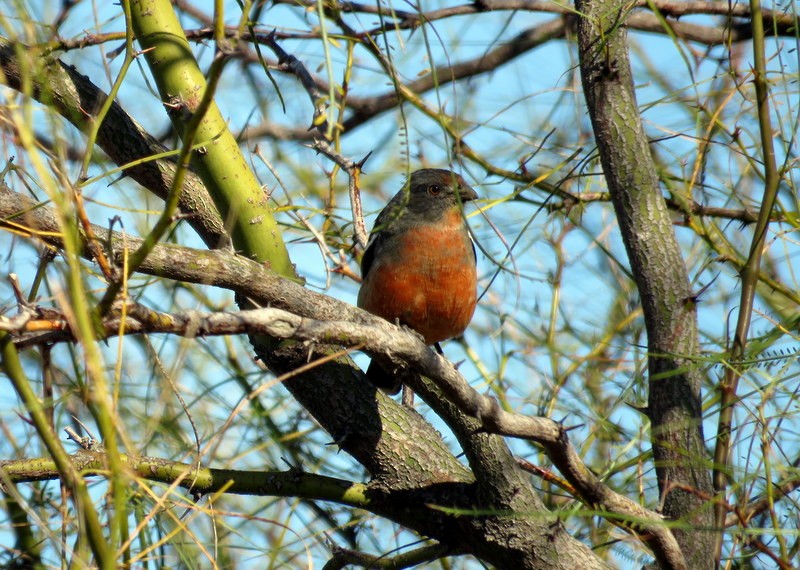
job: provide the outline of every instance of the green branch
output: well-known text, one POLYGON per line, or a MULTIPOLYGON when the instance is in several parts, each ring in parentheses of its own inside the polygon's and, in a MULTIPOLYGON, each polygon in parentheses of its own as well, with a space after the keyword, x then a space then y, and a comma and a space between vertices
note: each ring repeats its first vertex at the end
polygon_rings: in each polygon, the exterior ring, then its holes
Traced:
MULTIPOLYGON (((277 224, 267 203, 269 198, 262 190, 213 98, 215 83, 224 62, 224 54, 218 53, 212 68, 209 85, 200 69, 169 0, 138 0, 131 3, 133 29, 147 61, 171 121, 181 135, 183 144, 182 158, 191 156, 191 164, 201 177, 231 232, 235 249, 267 264, 274 271, 286 277, 295 278, 294 270, 277 224)), ((176 181, 172 190, 180 193, 180 186, 176 181)))
MULTIPOLYGON (((724 497, 728 483, 728 470, 734 407, 736 403, 738 383, 741 373, 738 363, 744 355, 756 291, 760 276, 760 266, 771 215, 775 204, 780 178, 776 162, 770 114, 765 48, 765 32, 760 0, 751 0, 753 43, 753 73, 764 166, 764 192, 748 258, 741 272, 742 285, 737 322, 729 359, 733 365, 728 367, 720 387, 721 395, 717 442, 714 454, 714 469, 713 478, 715 492, 724 497)), ((725 501, 718 501, 714 520, 717 527, 722 528, 727 514, 725 501)), ((717 545, 717 560, 721 559, 721 536, 717 545)), ((781 546, 784 551, 786 546, 781 539, 781 546)))
MULTIPOLYGON (((200 494, 223 492, 229 494, 303 498, 313 500, 323 500, 354 507, 367 509, 371 502, 367 495, 367 485, 330 477, 307 473, 294 469, 286 471, 257 471, 207 468, 153 457, 139 457, 122 454, 120 459, 132 472, 143 479, 168 484, 178 482, 179 486, 200 494)), ((20 460, 0 461, 0 469, 14 483, 53 480, 63 476, 63 472, 51 457, 20 460)), ((61 460, 67 460, 71 471, 86 476, 107 475, 107 454, 101 451, 82 450, 70 456, 64 454, 61 460)))
MULTIPOLYGON (((7 375, 26 408, 32 423, 52 459, 36 460, 51 465, 52 479, 60 477, 73 495, 78 513, 99 567, 106 569, 116 568, 113 549, 104 537, 101 523, 85 482, 79 475, 70 458, 49 425, 43 405, 35 393, 23 369, 16 349, 9 333, 0 330, 0 351, 2 355, 3 372, 7 375)), ((8 462, 0 462, 0 469, 13 480, 13 471, 7 471, 8 462)), ((104 461, 103 469, 108 472, 108 463, 104 461)))

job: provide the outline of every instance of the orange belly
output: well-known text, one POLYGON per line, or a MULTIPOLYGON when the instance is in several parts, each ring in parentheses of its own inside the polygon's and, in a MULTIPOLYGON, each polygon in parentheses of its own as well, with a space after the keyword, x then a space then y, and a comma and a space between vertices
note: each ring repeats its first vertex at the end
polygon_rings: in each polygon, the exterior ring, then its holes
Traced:
POLYGON ((412 231, 397 237, 397 244, 374 261, 359 292, 358 306, 391 322, 399 321, 420 333, 428 344, 461 335, 468 325, 474 312, 477 298, 477 279, 474 254, 466 229, 460 224, 454 228, 426 227, 424 232, 412 231))

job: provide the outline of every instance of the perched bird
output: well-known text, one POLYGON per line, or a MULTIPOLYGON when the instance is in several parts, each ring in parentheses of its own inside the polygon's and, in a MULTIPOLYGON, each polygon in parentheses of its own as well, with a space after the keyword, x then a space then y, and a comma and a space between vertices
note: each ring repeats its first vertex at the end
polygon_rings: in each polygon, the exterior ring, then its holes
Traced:
MULTIPOLYGON (((477 194, 460 175, 444 169, 422 169, 412 173, 405 185, 391 200, 377 218, 361 263, 362 282, 357 301, 358 306, 393 323, 399 322, 420 334, 429 345, 461 335, 469 324, 477 304, 477 279, 475 250, 470 237, 462 209, 464 203, 477 198, 477 194)), ((367 371, 367 378, 376 386, 392 394, 400 389, 402 383, 373 360, 367 371)))

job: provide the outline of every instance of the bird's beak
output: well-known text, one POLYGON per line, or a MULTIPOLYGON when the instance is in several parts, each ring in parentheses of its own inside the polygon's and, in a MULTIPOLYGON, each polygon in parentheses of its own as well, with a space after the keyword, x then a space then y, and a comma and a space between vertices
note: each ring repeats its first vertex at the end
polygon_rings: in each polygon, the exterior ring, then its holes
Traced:
POLYGON ((463 182, 458 189, 458 194, 461 201, 464 202, 475 200, 479 197, 478 196, 474 189, 469 185, 463 182))

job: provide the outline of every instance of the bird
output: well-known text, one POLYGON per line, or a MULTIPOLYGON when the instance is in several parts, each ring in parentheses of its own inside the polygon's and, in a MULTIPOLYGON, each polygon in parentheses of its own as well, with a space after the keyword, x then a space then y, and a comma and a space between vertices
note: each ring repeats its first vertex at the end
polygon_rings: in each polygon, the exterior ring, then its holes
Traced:
MULTIPOLYGON (((449 170, 428 168, 413 171, 403 186, 377 217, 361 262, 362 281, 357 298, 357 306, 390 322, 406 326, 420 335, 428 345, 435 345, 444 340, 462 335, 472 319, 477 303, 477 277, 476 254, 463 211, 463 204, 478 198, 477 193, 460 175, 449 170)), ((372 384, 390 394, 397 394, 403 383, 373 359, 365 375, 372 384)))

